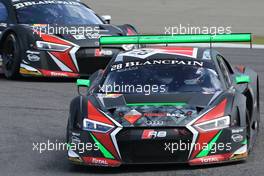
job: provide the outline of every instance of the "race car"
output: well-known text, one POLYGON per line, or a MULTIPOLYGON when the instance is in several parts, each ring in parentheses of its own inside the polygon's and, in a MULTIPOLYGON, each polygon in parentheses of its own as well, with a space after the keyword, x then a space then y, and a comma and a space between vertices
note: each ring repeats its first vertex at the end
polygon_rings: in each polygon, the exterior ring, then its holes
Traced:
MULTIPOLYGON (((117 167, 123 164, 147 164, 186 163, 192 165, 212 164, 245 160, 252 149, 257 138, 260 120, 259 103, 259 81, 258 74, 248 67, 242 66, 231 66, 224 56, 212 48, 201 48, 170 46, 166 47, 158 45, 146 48, 135 49, 131 51, 121 52, 112 59, 106 69, 95 72, 89 80, 83 79, 76 80, 80 95, 72 100, 70 107, 70 112, 67 129, 68 159, 75 164, 112 167, 117 167)), ((209 35, 150 36, 102 37, 100 41, 101 45, 138 44, 155 44, 209 42, 240 42, 252 40, 250 34, 225 34, 213 36, 209 35)))
POLYGON ((16 78, 20 75, 25 76, 64 77, 78 78, 82 75, 89 75, 99 69, 105 67, 112 57, 118 52, 133 49, 134 45, 110 46, 99 51, 99 44, 98 40, 100 36, 113 36, 134 35, 138 33, 132 25, 124 25, 116 26, 109 24, 112 16, 106 15, 100 17, 90 8, 83 3, 77 0, 54 0, 50 1, 44 0, 0 0, 0 54, 2 58, 0 62, 0 69, 8 79, 12 79, 16 78))

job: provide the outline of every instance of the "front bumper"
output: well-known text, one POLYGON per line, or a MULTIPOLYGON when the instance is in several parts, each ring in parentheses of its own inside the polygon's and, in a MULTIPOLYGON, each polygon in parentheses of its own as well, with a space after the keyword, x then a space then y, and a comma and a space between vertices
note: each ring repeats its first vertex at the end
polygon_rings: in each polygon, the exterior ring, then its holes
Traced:
POLYGON ((98 48, 76 48, 75 50, 73 49, 63 52, 36 51, 26 51, 26 58, 23 58, 20 67, 20 73, 22 76, 53 77, 62 77, 77 78, 81 76, 86 76, 90 75, 96 71, 100 69, 104 69, 113 56, 122 50, 119 48, 105 48, 101 50, 98 48))
POLYGON ((81 131, 72 133, 79 136, 73 135, 69 138, 74 139, 72 142, 90 143, 93 146, 99 143, 105 147, 103 148, 112 154, 109 158, 102 149, 85 151, 71 150, 67 151, 69 160, 76 164, 102 166, 113 167, 117 167, 123 164, 155 164, 178 163, 187 163, 191 165, 197 165, 210 164, 242 160, 246 159, 248 155, 246 135, 246 129, 239 127, 235 127, 233 128, 226 128, 221 130, 199 133, 197 137, 187 128, 155 128, 149 129, 137 128, 124 128, 115 133, 113 139, 113 132, 106 134, 101 134, 93 132, 81 131), (151 134, 146 137, 146 132, 151 134), (117 145, 109 145, 113 143, 117 145))

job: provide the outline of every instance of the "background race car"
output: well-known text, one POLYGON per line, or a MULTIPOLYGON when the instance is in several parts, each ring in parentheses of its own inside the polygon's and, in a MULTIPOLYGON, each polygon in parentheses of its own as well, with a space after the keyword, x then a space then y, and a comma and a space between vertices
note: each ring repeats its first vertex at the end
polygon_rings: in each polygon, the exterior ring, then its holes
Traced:
MULTIPOLYGON (((105 71, 100 70, 93 74, 89 80, 77 80, 78 87, 89 87, 88 94, 76 97, 71 103, 67 131, 67 140, 69 144, 68 153, 69 160, 76 164, 107 166, 115 167, 122 164, 163 163, 187 163, 191 165, 209 164, 242 160, 246 159, 250 150, 252 150, 258 133, 260 119, 259 106, 259 83, 257 73, 250 69, 242 66, 238 67, 232 67, 221 54, 212 49, 200 48, 168 47, 153 47, 151 48, 142 48, 120 53, 112 59, 105 71), (75 146, 83 143, 92 146, 89 150, 81 151, 75 146)), ((142 44, 196 42, 218 42, 233 41, 242 42, 251 40, 251 34, 231 34, 227 35, 188 35, 166 36, 139 36, 117 37, 103 37, 99 40, 102 45, 136 43, 142 44)))
POLYGON ((88 75, 100 68, 104 68, 112 57, 120 51, 133 49, 134 45, 110 46, 99 51, 99 45, 98 38, 101 36, 108 36, 115 35, 119 36, 126 35, 132 35, 137 33, 136 29, 131 25, 114 26, 109 24, 112 17, 107 15, 101 17, 84 4, 76 0, 50 1, 40 0, 0 0, 0 46, 2 58, 2 70, 7 78, 15 78, 19 75, 28 76, 67 77, 78 77, 81 75, 88 75))

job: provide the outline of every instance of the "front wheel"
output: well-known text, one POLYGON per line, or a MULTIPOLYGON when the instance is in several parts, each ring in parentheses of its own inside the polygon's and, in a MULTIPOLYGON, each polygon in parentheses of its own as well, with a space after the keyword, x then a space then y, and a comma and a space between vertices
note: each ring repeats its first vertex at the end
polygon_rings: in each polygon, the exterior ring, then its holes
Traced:
POLYGON ((14 79, 18 77, 19 75, 19 71, 21 59, 20 58, 21 54, 20 53, 20 49, 17 37, 16 38, 15 34, 9 34, 5 40, 3 46, 2 58, 3 60, 3 70, 6 77, 6 78, 10 79, 14 79))

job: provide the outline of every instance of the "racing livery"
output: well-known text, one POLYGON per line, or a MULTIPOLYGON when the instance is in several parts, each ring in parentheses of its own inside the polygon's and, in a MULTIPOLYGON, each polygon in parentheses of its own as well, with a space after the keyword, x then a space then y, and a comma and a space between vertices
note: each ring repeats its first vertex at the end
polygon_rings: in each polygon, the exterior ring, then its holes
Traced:
MULTIPOLYGON (((70 107, 70 114, 67 127, 68 159, 76 164, 116 167, 122 164, 180 163, 187 163, 191 165, 200 165, 245 160, 252 149, 257 135, 260 121, 259 104, 259 81, 257 73, 249 68, 242 66, 231 66, 227 60, 218 52, 213 49, 184 47, 151 47, 122 52, 112 59, 106 69, 97 71, 87 80, 76 80, 81 95, 72 100, 70 107), (92 149, 81 151, 76 146, 81 143, 92 145, 92 149), (82 93, 81 87, 88 87, 87 95, 82 93)), ((155 40, 150 36, 147 43, 163 43, 155 40)), ((108 43, 119 44, 122 38, 108 43)), ((133 44, 128 36, 123 38, 133 44)), ((162 40, 164 36, 160 36, 158 40, 162 40)), ((195 40, 192 35, 191 40, 195 40)))
POLYGON ((99 69, 105 67, 112 57, 118 52, 132 49, 135 45, 109 46, 99 51, 99 44, 98 40, 100 36, 114 36, 132 35, 137 33, 136 29, 131 25, 126 25, 116 26, 109 24, 111 17, 106 15, 100 17, 86 5, 76 0, 54 0, 50 1, 42 0, 0 0, 0 49, 2 57, 0 64, 0 68, 7 78, 11 79, 15 78, 19 75, 28 76, 63 77, 78 77, 81 75, 89 75, 99 69))

